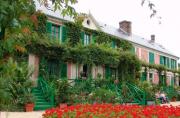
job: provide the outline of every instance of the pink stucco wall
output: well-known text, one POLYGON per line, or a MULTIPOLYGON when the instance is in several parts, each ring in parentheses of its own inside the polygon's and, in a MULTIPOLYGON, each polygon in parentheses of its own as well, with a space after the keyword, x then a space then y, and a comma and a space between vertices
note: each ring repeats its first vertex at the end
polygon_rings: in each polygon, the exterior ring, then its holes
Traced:
POLYGON ((154 84, 158 84, 159 82, 159 76, 157 72, 154 72, 154 77, 153 82, 154 84))
POLYGON ((139 59, 140 59, 140 55, 141 57, 140 52, 141 48, 137 47, 136 48, 136 54, 139 59))
POLYGON ((159 54, 155 54, 155 64, 160 64, 160 58, 159 54))
POLYGON ((67 66, 68 64, 67 69, 68 67, 67 71, 68 70, 67 74, 68 72, 68 79, 71 79, 71 64, 72 66, 71 62, 68 62, 67 66))
POLYGON ((144 62, 148 62, 149 58, 148 60, 148 51, 145 49, 141 48, 141 60, 146 61, 144 62))

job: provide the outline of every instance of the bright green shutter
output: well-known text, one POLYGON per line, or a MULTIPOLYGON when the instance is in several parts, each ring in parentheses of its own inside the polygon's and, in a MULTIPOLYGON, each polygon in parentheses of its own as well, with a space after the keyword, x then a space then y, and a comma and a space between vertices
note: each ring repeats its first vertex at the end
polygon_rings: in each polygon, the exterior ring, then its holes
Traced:
POLYGON ((50 37, 51 39, 52 33, 52 23, 51 22, 47 22, 46 25, 46 30, 50 37))
POLYGON ((167 67, 170 68, 170 60, 167 56, 166 60, 167 58, 167 67))
POLYGON ((58 30, 58 41, 61 42, 60 39, 61 39, 60 35, 61 33, 61 29, 60 31, 61 27, 59 25, 58 30))
POLYGON ((171 69, 174 69, 174 61, 175 60, 171 59, 171 69))
POLYGON ((141 81, 145 81, 147 76, 146 72, 142 72, 141 77, 141 81))
POLYGON ((94 33, 92 35, 92 44, 95 44, 96 42, 96 37, 94 33))
POLYGON ((150 64, 154 64, 154 53, 150 52, 149 53, 149 62, 150 64))
POLYGON ((61 63, 61 78, 66 78, 67 76, 67 64, 65 63, 61 63))
POLYGON ((62 26, 62 42, 66 42, 65 41, 67 37, 67 30, 65 26, 62 26))
POLYGON ((110 68, 111 67, 107 66, 105 68, 105 77, 106 79, 110 78, 111 74, 110 68))
POLYGON ((81 32, 81 41, 84 46, 84 38, 85 32, 81 32))
POLYGON ((174 60, 174 69, 178 68, 177 67, 177 62, 178 61, 174 60))
POLYGON ((116 43, 113 39, 112 44, 112 48, 115 48, 116 43))
POLYGON ((135 49, 134 45, 131 49, 131 51, 134 55, 135 53, 135 49))
POLYGON ((174 78, 171 78, 171 86, 174 86, 174 78))
POLYGON ((163 65, 164 65, 164 60, 163 56, 160 56, 160 64, 163 65))

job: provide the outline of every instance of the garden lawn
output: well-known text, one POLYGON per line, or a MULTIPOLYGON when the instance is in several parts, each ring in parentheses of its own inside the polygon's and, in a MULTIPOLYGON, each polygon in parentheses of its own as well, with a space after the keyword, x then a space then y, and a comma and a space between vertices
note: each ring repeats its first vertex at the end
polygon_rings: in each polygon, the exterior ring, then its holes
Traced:
POLYGON ((96 104, 92 105, 88 104, 81 105, 83 104, 78 104, 80 105, 71 106, 62 109, 58 108, 55 108, 47 110, 45 112, 43 115, 44 118, 180 118, 180 106, 172 107, 174 106, 148 106, 130 105, 122 105, 104 104, 96 104))

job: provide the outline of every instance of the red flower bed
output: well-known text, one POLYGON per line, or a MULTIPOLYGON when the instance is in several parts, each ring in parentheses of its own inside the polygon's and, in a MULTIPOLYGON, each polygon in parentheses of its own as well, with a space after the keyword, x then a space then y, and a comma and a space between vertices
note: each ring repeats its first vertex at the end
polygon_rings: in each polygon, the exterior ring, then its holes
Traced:
POLYGON ((85 104, 86 105, 82 105, 70 106, 66 108, 61 109, 59 108, 55 108, 47 110, 45 112, 43 115, 44 118, 180 118, 180 106, 176 107, 170 106, 171 107, 165 106, 147 106, 129 105, 122 105, 104 104, 97 104, 93 105, 85 104))

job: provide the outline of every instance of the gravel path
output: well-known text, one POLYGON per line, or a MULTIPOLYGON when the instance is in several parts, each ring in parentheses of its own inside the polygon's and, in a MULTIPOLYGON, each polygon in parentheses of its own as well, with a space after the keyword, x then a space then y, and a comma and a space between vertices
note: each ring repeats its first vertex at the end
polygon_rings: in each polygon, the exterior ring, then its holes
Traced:
MULTIPOLYGON (((43 115, 44 111, 40 111, 28 112, 1 112, 0 110, 0 118, 42 118, 42 113, 43 115)), ((171 102, 168 104, 162 104, 162 106, 165 105, 171 106, 169 105, 175 106, 179 106, 180 105, 180 101, 176 102, 171 102)))
POLYGON ((33 112, 0 112, 0 118, 42 118, 42 113, 43 115, 44 111, 35 111, 33 112))

